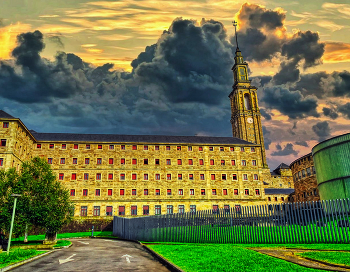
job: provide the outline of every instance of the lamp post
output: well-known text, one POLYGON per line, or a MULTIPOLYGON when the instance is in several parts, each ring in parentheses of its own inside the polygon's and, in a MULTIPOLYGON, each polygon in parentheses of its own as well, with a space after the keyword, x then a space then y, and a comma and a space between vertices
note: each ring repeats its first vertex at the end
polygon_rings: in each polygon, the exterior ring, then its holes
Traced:
POLYGON ((7 249, 7 255, 9 255, 11 241, 13 226, 15 214, 16 205, 17 201, 17 197, 19 197, 22 195, 18 194, 11 194, 11 196, 15 198, 14 201, 14 203, 12 217, 10 231, 8 244, 7 249))

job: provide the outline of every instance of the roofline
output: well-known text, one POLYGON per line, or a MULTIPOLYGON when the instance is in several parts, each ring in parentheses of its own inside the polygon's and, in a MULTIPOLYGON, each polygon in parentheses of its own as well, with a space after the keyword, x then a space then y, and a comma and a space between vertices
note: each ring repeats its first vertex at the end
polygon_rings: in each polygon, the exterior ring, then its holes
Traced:
POLYGON ((29 130, 21 120, 22 119, 16 118, 0 118, 1 121, 5 120, 12 121, 16 121, 20 123, 21 125, 30 136, 33 140, 34 141, 36 142, 37 141, 30 131, 29 130))
POLYGON ((289 167, 291 168, 292 165, 296 162, 304 158, 305 157, 309 156, 310 154, 312 157, 312 152, 311 152, 307 154, 301 157, 300 157, 292 162, 291 162, 289 167))

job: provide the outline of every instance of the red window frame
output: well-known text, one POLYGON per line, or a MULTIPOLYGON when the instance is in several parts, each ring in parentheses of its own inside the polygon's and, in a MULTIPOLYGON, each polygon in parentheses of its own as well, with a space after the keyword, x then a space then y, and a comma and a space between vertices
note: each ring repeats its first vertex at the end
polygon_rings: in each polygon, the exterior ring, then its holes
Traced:
POLYGON ((89 164, 90 161, 89 158, 85 158, 85 164, 89 164))
MULTIPOLYGON (((114 149, 114 145, 109 145, 109 149, 112 150, 114 149)), ((110 207, 112 206, 107 206, 107 208, 110 207)))
POLYGON ((234 166, 235 166, 235 160, 231 160, 231 165, 234 166))
POLYGON ((132 164, 135 165, 137 164, 137 159, 132 159, 132 164))
POLYGON ((108 180, 113 180, 113 173, 109 173, 108 176, 108 180))
POLYGON ((200 174, 200 180, 204 180, 205 178, 204 174, 200 174))
POLYGON ((238 195, 238 189, 234 189, 234 195, 238 195))
POLYGON ((3 128, 8 128, 9 126, 9 122, 3 122, 3 128))
POLYGON ((125 165, 125 158, 121 158, 121 165, 125 165))
POLYGON ((171 195, 171 189, 167 189, 167 195, 171 195))
POLYGON ((237 174, 232 174, 232 178, 233 180, 237 180, 237 174))
POLYGON ((224 147, 220 147, 220 151, 224 151, 224 147))
POLYGON ((190 189, 190 190, 189 194, 192 195, 194 195, 194 189, 190 189))
POLYGON ((48 158, 48 164, 52 164, 52 158, 48 158))
POLYGON ((126 174, 122 173, 120 175, 120 180, 125 180, 125 175, 126 174))
POLYGON ((78 149, 78 144, 74 144, 74 148, 73 146, 74 149, 78 149))
POLYGON ((144 180, 148 180, 148 174, 144 174, 144 180))
POLYGON ((109 163, 110 165, 114 164, 114 159, 113 158, 109 158, 109 163))
POLYGON ((243 174, 243 180, 248 180, 248 175, 247 174, 243 174))
POLYGON ((204 165, 204 160, 203 159, 199 159, 199 165, 204 165))
POLYGON ((132 150, 137 150, 137 145, 132 145, 132 150))
POLYGON ((171 160, 170 159, 166 159, 166 163, 167 165, 171 165, 171 160))
POLYGON ((101 180, 101 173, 97 173, 96 176, 96 180, 101 180))
POLYGON ((118 210, 118 214, 121 215, 125 215, 125 206, 119 206, 118 210))
POLYGON ((143 205, 143 215, 149 215, 149 205, 143 205))
POLYGON ((72 173, 71 179, 74 180, 76 180, 76 173, 72 173))
POLYGON ((91 147, 91 145, 90 144, 86 144, 86 149, 90 149, 91 147))
POLYGON ((234 151, 234 147, 230 147, 230 151, 234 151))
POLYGON ((170 146, 166 146, 166 150, 169 151, 170 150, 170 146))
POLYGON ((203 147, 201 146, 200 145, 198 150, 200 151, 203 151, 203 147))
POLYGON ((95 196, 100 196, 100 189, 95 189, 95 196))
POLYGON ((144 159, 144 165, 148 165, 148 159, 144 159))
POLYGON ((159 159, 155 159, 155 165, 159 165, 160 163, 159 159))
POLYGON ((136 189, 132 189, 132 195, 135 195, 136 197, 137 193, 136 189))
POLYGON ((167 174, 167 180, 171 180, 171 174, 167 174))
POLYGON ((144 145, 144 150, 148 150, 148 145, 144 145))
POLYGON ((71 189, 70 192, 70 196, 75 196, 75 189, 71 189))
POLYGON ((218 195, 216 193, 216 189, 212 189, 212 195, 218 195))
POLYGON ((214 165, 214 159, 210 159, 210 165, 214 165))
POLYGON ((188 162, 189 165, 193 165, 193 159, 189 159, 188 162))
POLYGON ((209 151, 214 151, 214 149, 211 145, 209 148, 209 151))
POLYGON ((227 189, 223 189, 223 195, 227 195, 227 189))
POLYGON ((255 189, 255 193, 256 195, 260 195, 260 190, 259 189, 255 189))
POLYGON ((83 189, 83 196, 88 196, 88 189, 83 189))
POLYGON ((125 150, 125 145, 121 145, 121 150, 125 150))
POLYGON ((137 175, 138 174, 134 173, 132 175, 132 180, 136 180, 137 179, 137 175))
POLYGON ((194 175, 193 174, 189 174, 189 180, 193 180, 194 179, 194 175))
POLYGON ((258 180, 258 174, 254 174, 254 176, 253 174, 254 180, 258 180))
POLYGON ((0 144, 0 146, 6 146, 7 140, 5 139, 1 139, 0 144))
POLYGON ((182 180, 182 174, 178 174, 178 180, 182 180))
POLYGON ((192 151, 192 146, 188 146, 188 151, 192 151))
POLYGON ((155 180, 160 180, 160 174, 155 174, 155 180))
POLYGON ((120 195, 125 195, 125 190, 124 189, 120 189, 120 195))
POLYGON ((61 146, 62 149, 66 149, 66 144, 62 144, 62 148, 61 146))
POLYGON ((89 178, 89 174, 88 173, 84 173, 84 180, 88 180, 89 178))
POLYGON ((41 144, 37 144, 37 149, 41 149, 41 144))
POLYGON ((72 163, 73 164, 77 164, 77 158, 73 158, 72 163))
POLYGON ((97 158, 97 164, 100 165, 102 164, 102 158, 97 158))
POLYGON ((60 160, 60 164, 65 164, 65 158, 61 158, 60 160))
POLYGON ((102 145, 98 145, 98 149, 102 149, 102 145))
POLYGON ((160 195, 160 189, 155 189, 155 195, 160 195))
POLYGON ((177 146, 177 150, 180 151, 181 151, 181 146, 177 146))
POLYGON ((155 150, 159 150, 159 146, 155 146, 155 150))
POLYGON ((144 189, 144 195, 148 195, 148 189, 144 189))
POLYGON ((131 205, 131 215, 137 215, 137 206, 133 205, 132 207, 131 205))
POLYGON ((108 189, 107 191, 107 195, 110 196, 114 195, 113 194, 113 189, 108 189))
POLYGON ((179 189, 178 192, 179 195, 183 195, 183 189, 179 189))
POLYGON ((221 165, 225 165, 225 160, 221 160, 221 165))
POLYGON ((226 180, 227 179, 227 175, 226 174, 222 174, 222 180, 226 180))
POLYGON ((205 195, 205 189, 201 189, 201 195, 205 195))
POLYGON ((178 159, 177 162, 178 165, 182 165, 182 160, 180 159, 178 159))
POLYGON ((211 180, 215 180, 215 174, 211 174, 211 180))
POLYGON ((54 148, 54 144, 49 144, 49 148, 52 149, 54 148))
POLYGON ((252 160, 252 165, 255 166, 257 165, 256 160, 252 160))
POLYGON ((245 195, 249 195, 249 189, 244 189, 244 193, 245 195))

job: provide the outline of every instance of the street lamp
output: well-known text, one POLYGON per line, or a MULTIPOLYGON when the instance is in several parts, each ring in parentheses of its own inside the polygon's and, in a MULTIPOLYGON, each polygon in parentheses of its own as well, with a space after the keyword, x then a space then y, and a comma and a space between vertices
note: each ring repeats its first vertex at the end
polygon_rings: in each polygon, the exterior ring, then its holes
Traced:
POLYGON ((13 226, 15 214, 16 205, 17 201, 17 197, 19 197, 22 195, 18 194, 11 194, 11 196, 15 198, 14 201, 14 203, 12 217, 10 231, 8 244, 7 251, 7 255, 9 255, 11 241, 13 226))

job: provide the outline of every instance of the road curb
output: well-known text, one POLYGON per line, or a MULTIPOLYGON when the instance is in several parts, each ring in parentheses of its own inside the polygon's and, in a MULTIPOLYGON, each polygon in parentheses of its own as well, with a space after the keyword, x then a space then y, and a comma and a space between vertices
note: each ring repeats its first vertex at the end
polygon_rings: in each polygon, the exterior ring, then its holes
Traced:
POLYGON ((3 272, 8 271, 12 269, 22 265, 28 263, 45 256, 55 251, 53 250, 46 252, 39 255, 37 255, 28 259, 21 261, 11 265, 5 267, 0 269, 0 272, 3 272))

